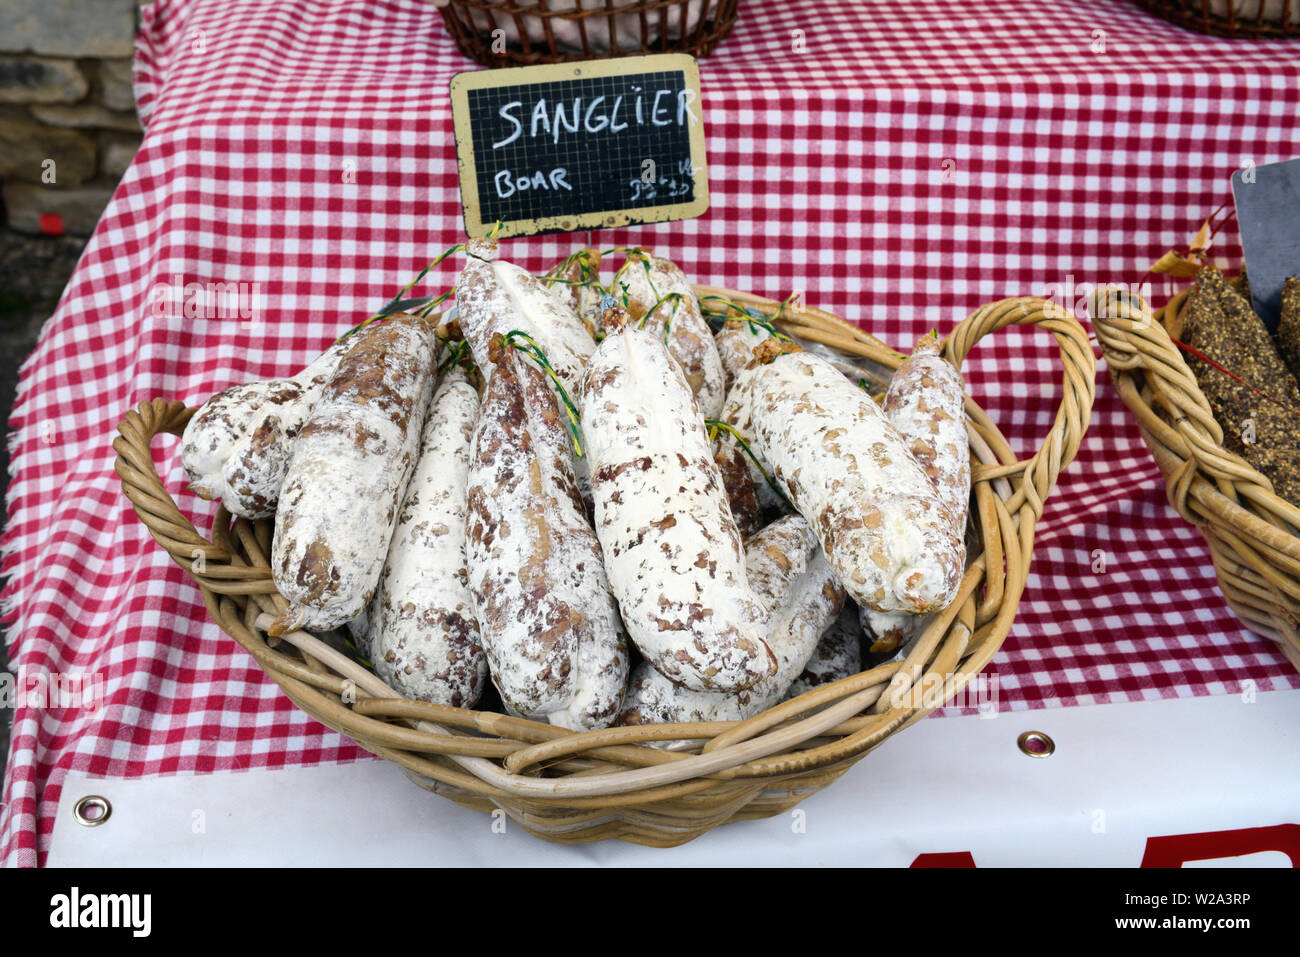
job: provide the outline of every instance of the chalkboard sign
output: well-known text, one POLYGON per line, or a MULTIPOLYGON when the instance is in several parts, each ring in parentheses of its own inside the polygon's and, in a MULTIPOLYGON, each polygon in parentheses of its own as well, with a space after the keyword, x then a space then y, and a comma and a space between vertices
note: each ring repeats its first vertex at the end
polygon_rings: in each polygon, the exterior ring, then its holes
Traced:
POLYGON ((701 215, 709 206, 698 67, 693 57, 681 53, 462 73, 452 78, 451 91, 465 226, 470 237, 482 237, 500 221, 504 224, 495 234, 502 237, 684 219, 701 215))
POLYGON ((1239 170, 1231 178, 1253 308, 1273 334, 1277 333, 1281 316, 1281 295, 1284 283, 1289 276, 1300 275, 1300 158, 1239 170))

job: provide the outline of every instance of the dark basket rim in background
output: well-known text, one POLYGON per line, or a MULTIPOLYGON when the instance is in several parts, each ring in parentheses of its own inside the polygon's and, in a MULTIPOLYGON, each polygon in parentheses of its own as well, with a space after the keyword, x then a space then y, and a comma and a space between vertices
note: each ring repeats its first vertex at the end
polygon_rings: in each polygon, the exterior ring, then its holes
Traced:
POLYGON ((1244 39, 1275 39, 1300 38, 1300 23, 1290 23, 1290 13, 1300 7, 1300 0, 1284 0, 1280 19, 1265 18, 1265 0, 1259 0, 1255 16, 1238 15, 1232 11, 1235 0, 1226 0, 1226 15, 1212 11, 1210 0, 1137 0, 1138 4, 1149 12, 1185 28, 1208 35, 1244 39))
POLYGON ((582 8, 583 0, 448 0, 437 5, 449 33, 462 53, 484 67, 527 66, 660 53, 687 53, 698 58, 707 56, 735 25, 738 0, 604 0, 604 7, 582 8), (565 47, 554 34, 557 22, 575 27, 581 48, 565 47), (493 30, 501 29, 514 35, 501 52, 493 52, 493 30), (633 16, 640 36, 619 40, 619 25, 626 27, 633 16), (695 10, 700 16, 693 29, 682 31, 681 27, 695 10), (575 9, 554 10, 547 7, 558 2, 572 2, 575 9), (601 40, 613 49, 601 49, 601 40))

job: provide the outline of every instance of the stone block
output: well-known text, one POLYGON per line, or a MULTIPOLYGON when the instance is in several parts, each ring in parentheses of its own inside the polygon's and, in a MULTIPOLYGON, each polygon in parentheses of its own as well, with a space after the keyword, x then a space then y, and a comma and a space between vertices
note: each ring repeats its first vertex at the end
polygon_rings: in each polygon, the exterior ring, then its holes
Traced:
POLYGON ((74 61, 25 56, 0 56, 0 103, 75 103, 85 97, 90 86, 87 80, 74 61))
POLYGON ((31 107, 32 115, 42 122, 57 127, 92 129, 108 129, 139 133, 141 129, 138 118, 133 112, 116 112, 95 104, 78 104, 76 105, 41 105, 31 107))
POLYGON ((130 59, 103 60, 99 65, 99 76, 101 87, 101 99, 104 105, 113 110, 124 111, 135 111, 134 95, 131 81, 132 63, 130 59))
POLYGON ((101 160, 100 167, 103 174, 119 179, 128 167, 139 147, 139 139, 133 140, 114 140, 104 145, 101 151, 101 160))
POLYGON ((113 194, 113 186, 93 184, 67 189, 10 182, 3 186, 3 196, 10 228, 25 233, 54 235, 63 234, 90 236, 113 194))
POLYGON ((95 176, 97 157, 96 143, 93 138, 77 131, 46 127, 18 117, 0 115, 0 180, 16 179, 53 188, 78 186, 95 176))
POLYGON ((128 57, 132 55, 137 13, 135 0, 4 0, 0 5, 0 52, 32 52, 49 55, 83 58, 112 57, 128 57))

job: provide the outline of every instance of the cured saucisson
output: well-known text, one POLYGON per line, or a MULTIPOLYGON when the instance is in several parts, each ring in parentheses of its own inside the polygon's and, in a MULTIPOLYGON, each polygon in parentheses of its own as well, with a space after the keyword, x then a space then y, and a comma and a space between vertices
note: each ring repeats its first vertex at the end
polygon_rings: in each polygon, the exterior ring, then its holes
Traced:
POLYGON ((838 616, 846 598, 807 523, 801 516, 791 515, 778 520, 755 535, 746 546, 746 567, 754 588, 770 609, 770 626, 766 638, 779 663, 776 673, 737 693, 700 692, 679 687, 646 664, 635 669, 620 722, 627 724, 730 720, 746 719, 779 702, 811 658, 824 631, 838 616))
POLYGON ((803 352, 786 352, 749 371, 757 372, 750 411, 756 450, 795 507, 808 519, 841 583, 856 602, 883 611, 924 612, 944 607, 954 598, 962 570, 963 543, 931 481, 909 451, 905 441, 871 399, 824 360, 803 352))
POLYGON ((493 338, 517 330, 529 335, 543 352, 566 390, 572 395, 576 390, 586 363, 595 349, 595 341, 576 313, 549 293, 545 283, 514 264, 498 259, 498 246, 494 240, 473 240, 467 246, 467 261, 457 280, 455 290, 457 318, 485 380, 490 380, 493 369, 489 346, 493 338))
POLYGON ((618 611, 607 581, 599 544, 587 520, 573 473, 569 436, 547 377, 514 349, 502 348, 498 337, 492 347, 493 370, 474 432, 469 471, 467 545, 469 578, 477 617, 494 684, 512 713, 580 730, 608 726, 620 708, 629 662, 618 611))
MULTIPOLYGON (((881 407, 886 417, 907 442, 908 449, 930 478, 961 545, 962 565, 966 550, 964 544, 971 483, 970 453, 965 414, 963 385, 958 371, 940 356, 940 339, 933 331, 918 340, 911 355, 892 376, 881 407)), ((893 652, 919 631, 926 619, 906 612, 883 612, 863 607, 860 618, 870 652, 876 654, 893 652)))
POLYGON ((255 412, 244 436, 235 444, 222 468, 223 503, 230 513, 252 519, 266 518, 274 512, 287 470, 293 444, 315 407, 342 357, 353 344, 350 337, 337 342, 292 381, 296 389, 275 390, 255 412))
POLYGON ((478 393, 460 366, 454 366, 443 376, 426 416, 419 457, 408 486, 375 597, 370 606, 366 642, 376 673, 404 696, 457 707, 472 707, 480 697, 488 670, 470 589, 466 555, 466 514, 470 447, 480 403, 478 393))
POLYGON ((725 374, 712 333, 704 319, 693 289, 682 270, 669 260, 652 256, 641 250, 632 250, 611 283, 611 291, 616 299, 626 294, 628 310, 634 320, 645 320, 644 328, 663 339, 666 329, 668 349, 681 365, 686 380, 697 401, 700 413, 706 418, 715 418, 721 410, 726 395, 725 374))
POLYGON ((852 602, 846 601, 840 613, 823 634, 803 671, 786 692, 786 700, 799 696, 817 687, 834 682, 861 672, 863 664, 857 607, 852 602))
POLYGON ((604 319, 607 335, 589 364, 582 391, 582 430, 591 473, 596 525, 611 586, 630 636, 649 662, 665 676, 695 690, 740 690, 775 672, 776 661, 762 638, 767 629, 767 609, 748 584, 741 541, 699 412, 681 370, 656 334, 634 328, 622 310, 607 310, 604 319))
POLYGON ((551 296, 565 308, 578 316, 594 340, 603 335, 602 304, 606 291, 599 282, 599 273, 602 257, 599 251, 592 249, 582 249, 568 257, 547 273, 546 285, 551 296))
POLYGON ((359 330, 294 444, 276 515, 271 567, 276 588, 291 604, 268 631, 274 635, 298 628, 329 630, 355 618, 371 600, 384 564, 402 498, 416 458, 424 418, 433 387, 437 345, 432 324, 423 318, 402 314, 359 330))

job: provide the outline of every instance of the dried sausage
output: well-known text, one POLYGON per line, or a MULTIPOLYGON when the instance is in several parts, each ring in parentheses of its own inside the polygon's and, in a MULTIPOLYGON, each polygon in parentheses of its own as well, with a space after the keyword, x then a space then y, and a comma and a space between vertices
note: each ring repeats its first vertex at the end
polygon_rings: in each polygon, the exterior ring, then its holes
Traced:
POLYGON ((470 589, 466 555, 466 513, 470 447, 479 407, 479 395, 462 369, 453 366, 443 377, 426 416, 419 457, 408 486, 376 594, 369 608, 367 643, 376 673, 396 690, 408 697, 458 707, 472 707, 480 697, 488 671, 470 589))
POLYGON ((835 572, 854 601, 881 611, 903 610, 919 613, 947 606, 954 598, 961 574, 963 544, 929 478, 908 450, 906 442, 872 400, 822 358, 805 353, 783 353, 756 369, 750 410, 755 449, 794 506, 810 521, 835 572))
POLYGON ((491 356, 493 369, 474 432, 469 469, 467 548, 470 587, 493 681, 511 713, 581 730, 607 726, 619 711, 629 663, 616 606, 607 581, 599 544, 587 520, 574 478, 569 434, 546 375, 514 349, 502 349, 497 338, 491 356))
POLYGON ((776 661, 762 638, 767 629, 768 611, 749 586, 740 536, 730 510, 700 414, 681 371, 656 334, 633 328, 626 314, 605 313, 607 335, 590 362, 582 390, 582 427, 586 453, 590 460, 596 524, 611 585, 629 634, 644 656, 669 679, 697 690, 740 690, 775 672, 776 661))
POLYGON ((321 399, 294 444, 276 515, 271 568, 276 587, 291 604, 269 630, 274 636, 295 628, 332 629, 357 616, 372 598, 381 573, 407 481, 414 465, 423 423, 433 386, 437 344, 432 325, 423 318, 402 314, 361 330, 325 387, 321 399))

